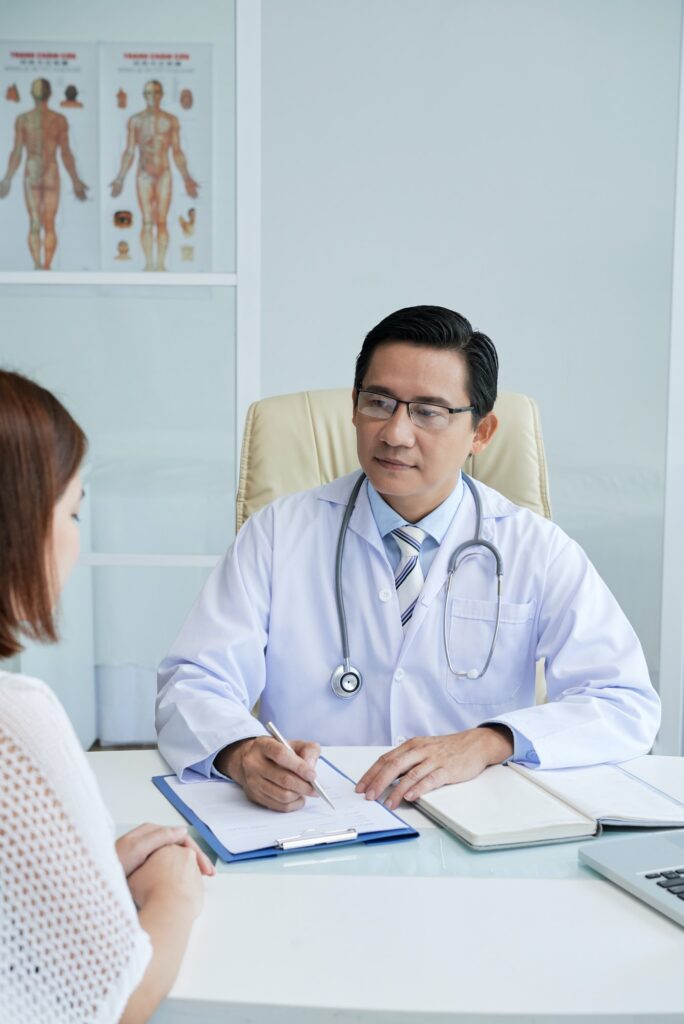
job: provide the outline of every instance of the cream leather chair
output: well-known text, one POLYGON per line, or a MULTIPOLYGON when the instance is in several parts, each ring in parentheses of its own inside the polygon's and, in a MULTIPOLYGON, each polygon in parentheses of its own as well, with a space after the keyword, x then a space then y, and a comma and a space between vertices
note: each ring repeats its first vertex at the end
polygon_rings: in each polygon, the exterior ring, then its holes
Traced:
MULTIPOLYGON (((279 496, 319 486, 358 468, 355 433, 351 420, 352 408, 350 388, 301 392, 262 399, 249 406, 244 431, 236 505, 236 529, 240 528, 251 514, 279 496)), ((464 469, 474 478, 496 489, 518 504, 551 519, 547 470, 538 410, 534 401, 524 394, 503 392, 499 395, 494 410, 499 420, 499 428, 485 451, 467 460, 464 469)), ((547 697, 543 662, 538 662, 536 678, 536 702, 543 703, 547 697)))
MULTIPOLYGON (((329 389, 270 397, 253 403, 248 409, 243 440, 236 506, 236 524, 238 529, 251 514, 278 496, 319 486, 358 468, 355 433, 351 420, 352 409, 351 389, 329 389)), ((467 460, 464 470, 476 479, 496 489, 518 504, 551 518, 546 462, 537 406, 532 399, 522 394, 504 392, 498 396, 494 411, 499 419, 499 427, 490 444, 482 453, 467 460)))

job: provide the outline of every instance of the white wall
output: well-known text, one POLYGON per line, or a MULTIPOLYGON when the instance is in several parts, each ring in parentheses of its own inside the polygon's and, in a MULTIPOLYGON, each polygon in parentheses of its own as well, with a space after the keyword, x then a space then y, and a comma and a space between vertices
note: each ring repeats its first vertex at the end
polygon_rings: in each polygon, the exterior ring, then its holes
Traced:
POLYGON ((264 394, 351 383, 354 358, 366 331, 392 308, 425 301, 454 307, 493 337, 501 354, 501 387, 529 392, 539 401, 549 459, 554 518, 584 545, 628 612, 643 641, 654 676, 658 662, 664 454, 681 7, 677 0, 301 0, 263 0, 262 382, 264 394))

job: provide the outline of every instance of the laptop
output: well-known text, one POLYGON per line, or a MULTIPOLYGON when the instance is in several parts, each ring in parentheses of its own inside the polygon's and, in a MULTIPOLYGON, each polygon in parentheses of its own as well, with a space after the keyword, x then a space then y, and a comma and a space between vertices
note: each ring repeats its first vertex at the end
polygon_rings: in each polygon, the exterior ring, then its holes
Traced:
POLYGON ((684 927, 684 832, 679 830, 628 836, 582 846, 578 850, 579 861, 593 869, 684 927))

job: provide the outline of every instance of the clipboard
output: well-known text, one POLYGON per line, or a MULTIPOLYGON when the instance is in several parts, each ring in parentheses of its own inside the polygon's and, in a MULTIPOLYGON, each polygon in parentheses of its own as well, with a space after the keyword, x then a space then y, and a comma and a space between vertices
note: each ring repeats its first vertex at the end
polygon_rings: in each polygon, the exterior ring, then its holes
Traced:
MULTIPOLYGON (((384 808, 385 813, 396 821, 396 826, 380 831, 360 831, 356 828, 329 830, 307 830, 293 834, 288 827, 288 815, 273 811, 274 821, 278 821, 282 835, 271 845, 234 853, 217 837, 210 827, 179 795, 169 784, 168 780, 177 778, 172 772, 166 775, 152 777, 151 781, 164 796, 197 831, 222 862, 229 863, 264 858, 340 845, 375 844, 417 838, 420 834, 392 811, 384 808)), ((328 766, 353 785, 353 780, 325 758, 320 757, 328 766)), ((232 781, 226 780, 226 785, 237 786, 232 781)), ((197 783, 185 783, 190 789, 197 783)))

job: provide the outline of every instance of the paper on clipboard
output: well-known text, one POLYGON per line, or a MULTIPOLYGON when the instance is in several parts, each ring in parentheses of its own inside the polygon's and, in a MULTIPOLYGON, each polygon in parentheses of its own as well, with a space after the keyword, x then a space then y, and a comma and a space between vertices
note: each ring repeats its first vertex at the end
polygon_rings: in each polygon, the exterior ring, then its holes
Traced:
POLYGON ((183 784, 174 777, 166 778, 167 785, 197 817, 207 825, 226 849, 235 854, 273 847, 283 838, 315 832, 326 833, 356 829, 359 834, 395 831, 400 823, 394 814, 378 803, 366 800, 364 796, 354 791, 354 783, 320 758, 317 765, 317 777, 335 804, 335 811, 317 797, 310 797, 302 809, 284 814, 251 803, 240 786, 228 780, 212 779, 183 784))

